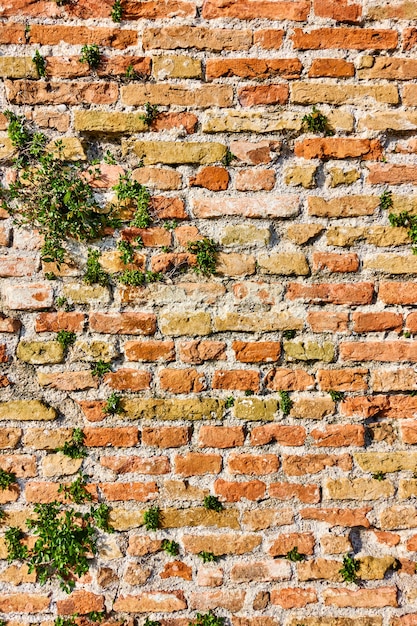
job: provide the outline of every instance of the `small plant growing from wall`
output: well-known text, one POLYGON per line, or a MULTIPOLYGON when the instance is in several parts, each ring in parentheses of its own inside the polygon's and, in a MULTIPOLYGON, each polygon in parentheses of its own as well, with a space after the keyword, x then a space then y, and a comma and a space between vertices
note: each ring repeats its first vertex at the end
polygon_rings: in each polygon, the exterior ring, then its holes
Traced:
POLYGON ((17 483, 17 479, 15 473, 6 471, 7 470, 1 469, 0 470, 0 490, 4 490, 8 489, 11 485, 17 483))
POLYGON ((33 62, 36 68, 39 77, 45 77, 46 75, 46 61, 44 57, 40 54, 39 50, 36 50, 34 57, 32 58, 32 62, 33 62))
POLYGON ((357 571, 359 570, 360 564, 352 555, 346 554, 343 558, 343 567, 339 571, 344 581, 350 583, 357 583, 357 571))
POLYGON ((218 253, 218 244, 213 240, 205 237, 204 239, 188 243, 187 248, 190 253, 196 255, 196 265, 193 269, 197 274, 201 274, 205 276, 209 276, 215 273, 218 253))
POLYGON ((101 54, 99 46, 96 44, 90 44, 92 45, 85 44, 81 49, 80 63, 87 63, 90 69, 91 70, 95 70, 100 65, 101 59, 101 54))
POLYGON ((122 21, 123 13, 123 9, 121 0, 115 0, 111 10, 111 17, 114 22, 119 23, 122 21))
POLYGON ((85 436, 83 430, 79 428, 75 428, 72 434, 71 440, 69 442, 65 442, 63 446, 56 448, 56 452, 61 452, 65 455, 72 459, 77 459, 86 458, 88 454, 86 447, 84 445, 85 436))
POLYGON ((147 530, 151 530, 156 531, 160 527, 161 521, 161 512, 159 506, 153 506, 144 512, 143 517, 144 524, 147 530))
POLYGON ((302 120, 303 124, 308 131, 318 134, 322 133, 327 136, 334 134, 334 131, 330 128, 328 118, 323 114, 314 106, 313 107, 311 113, 305 115, 302 120))

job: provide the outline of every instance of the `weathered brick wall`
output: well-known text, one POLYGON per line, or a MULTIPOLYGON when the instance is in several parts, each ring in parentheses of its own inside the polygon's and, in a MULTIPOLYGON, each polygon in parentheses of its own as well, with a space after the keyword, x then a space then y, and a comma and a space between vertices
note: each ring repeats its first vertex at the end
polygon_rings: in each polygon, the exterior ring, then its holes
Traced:
MULTIPOLYGON (((416 342, 417 266, 406 228, 392 227, 380 205, 380 194, 392 190, 393 212, 416 211, 417 59, 417 1, 357 0, 122 0, 122 24, 110 20, 112 0, 70 0, 62 5, 46 0, 2 0, 0 7, 0 107, 23 114, 52 139, 64 139, 69 157, 101 159, 102 177, 97 185, 110 201, 120 173, 128 171, 152 192, 152 226, 140 231, 144 244, 131 267, 163 272, 166 280, 143 287, 122 286, 116 277, 124 267, 115 248, 119 239, 133 240, 138 233, 125 226, 92 245, 102 250, 101 263, 112 276, 110 288, 82 283, 88 247, 69 242, 69 261, 59 269, 41 263, 39 236, 15 227, 4 208, 0 216, 1 336, 0 468, 17 473, 18 483, 0 492, 5 517, 0 531, 24 524, 35 503, 54 500, 59 484, 73 480, 81 466, 97 499, 110 505, 115 534, 102 536, 99 556, 69 598, 52 582, 41 588, 23 563, 0 563, 0 611, 8 624, 54 620, 56 615, 107 609, 109 620, 152 618, 170 626, 186 626, 195 615, 212 609, 236 626, 307 625, 368 626, 417 624, 415 557, 417 549, 417 452, 416 342), (216 274, 208 278, 174 269, 189 259, 186 242, 210 236, 220 245, 216 274), (74 427, 83 428, 89 453, 85 460, 71 460, 54 450, 70 438, 74 427), (333 136, 309 132, 301 120, 315 106, 327 116, 333 136), (79 60, 83 44, 99 44, 103 60, 95 73, 79 60), (155 503, 163 510, 161 529, 153 533, 143 528, 142 512, 155 503), (344 582, 339 571, 346 553, 359 561, 359 585, 344 582), (125 413, 108 416, 102 411, 110 392, 122 394, 125 413), (60 329, 76 331, 77 341, 65 354, 55 336, 60 329), (91 374, 91 365, 99 359, 111 363, 112 371, 101 380, 91 374), (31 60, 36 49, 47 59, 46 78, 39 78, 31 60), (225 507, 219 514, 202 507, 205 494, 217 495, 225 507), (149 128, 141 118, 146 102, 159 106, 159 115, 149 128), (162 538, 177 540, 181 552, 174 558, 160 551, 162 538), (284 390, 293 402, 289 416, 278 405, 284 390), (202 550, 219 556, 218 562, 203 564, 198 555, 202 550), (306 560, 294 563, 284 558, 296 546, 306 560), (73 309, 67 312, 56 308, 56 298, 65 296, 73 309), (107 166, 102 159, 108 149, 117 163, 107 166), (58 273, 58 280, 47 281, 46 271, 58 273), (228 148, 235 158, 222 164, 228 148), (130 65, 137 77, 125 78, 130 65)), ((3 184, 13 179, 6 117, 0 114, 0 150, 3 184)), ((4 538, 0 538, 0 557, 7 557, 4 538)))

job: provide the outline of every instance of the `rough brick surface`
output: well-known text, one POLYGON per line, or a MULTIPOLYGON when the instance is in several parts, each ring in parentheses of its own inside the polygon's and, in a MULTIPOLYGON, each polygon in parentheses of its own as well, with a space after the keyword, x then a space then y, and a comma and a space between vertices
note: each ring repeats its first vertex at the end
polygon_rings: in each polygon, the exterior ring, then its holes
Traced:
POLYGON ((188 626, 198 613, 213 611, 233 626, 415 626, 416 620, 417 492, 417 261, 407 226, 392 226, 388 215, 417 215, 417 46, 417 0, 122 0, 121 24, 113 22, 114 0, 3 0, 0 13, 0 470, 14 473, 18 482, 0 490, 2 525, 0 541, 0 611, 7 626, 54 622, 57 616, 74 617, 78 626, 93 626, 91 611, 106 611, 104 626, 143 624, 147 618, 164 626, 188 626), (91 242, 68 241, 68 258, 59 266, 41 260, 42 233, 17 224, 1 201, 3 188, 18 180, 13 165, 15 148, 8 134, 7 108, 23 116, 46 135, 49 150, 62 139, 66 160, 98 159, 97 174, 86 173, 101 212, 114 205, 122 227, 107 229, 91 242), (74 481, 79 470, 86 475, 93 503, 109 504, 114 535, 100 532, 97 557, 68 597, 51 575, 43 588, 25 563, 7 562, 6 528, 21 527, 29 549, 35 540, 26 525, 36 503, 57 500, 69 506, 58 485, 74 481), (128 173, 150 191, 150 226, 139 228, 131 222, 136 207, 126 199, 117 203, 114 187, 128 173), (219 246, 213 274, 198 271, 198 258, 187 245, 210 237, 219 246), (108 286, 83 282, 88 246, 101 250, 101 266, 111 274, 108 286), (83 428, 87 457, 74 460, 60 451, 76 428, 83 428), (161 280, 143 285, 123 285, 119 276, 124 269, 161 272, 161 280), (358 585, 344 581, 341 571, 346 553, 359 562, 358 585), (145 528, 143 513, 153 505, 161 508, 160 527, 156 533, 145 528), (100 63, 94 71, 81 59, 83 45, 99 45, 100 63), (164 538, 179 543, 179 554, 173 557, 162 550, 164 538), (32 59, 36 49, 46 59, 45 76, 41 76, 32 59), (217 512, 203 506, 206 495, 217 496, 223 508, 217 512), (134 247, 133 261, 125 264, 119 253, 128 243, 134 247), (111 369, 100 377, 90 371, 101 360, 111 369), (58 339, 75 332, 75 343, 64 349, 58 339), (204 564, 199 553, 212 553, 219 562, 204 564), (389 192, 392 207, 381 207, 382 192, 389 192), (154 120, 143 114, 156 106, 154 120))

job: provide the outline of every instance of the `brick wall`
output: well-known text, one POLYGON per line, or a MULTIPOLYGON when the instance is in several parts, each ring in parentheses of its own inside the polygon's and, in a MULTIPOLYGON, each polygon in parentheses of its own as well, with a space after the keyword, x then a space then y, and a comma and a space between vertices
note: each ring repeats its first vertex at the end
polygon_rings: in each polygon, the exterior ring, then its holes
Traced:
MULTIPOLYGON (((146 0, 122 0, 123 22, 111 21, 112 0, 71 0, 61 5, 49 0, 3 0, 0 9, 0 105, 25 116, 51 140, 63 139, 68 159, 98 158, 101 173, 96 190, 111 203, 120 173, 128 172, 151 191, 152 225, 146 229, 123 227, 92 243, 112 278, 109 287, 83 283, 87 246, 69 241, 67 262, 59 268, 40 261, 40 236, 15 226, 4 208, 0 215, 1 337, 0 468, 15 473, 19 482, 0 492, 3 511, 2 534, 12 525, 23 528, 36 503, 54 500, 59 484, 73 481, 81 467, 97 500, 109 504, 115 534, 100 537, 100 554, 69 597, 53 581, 41 588, 24 563, 8 563, 4 537, 0 537, 0 611, 8 624, 51 622, 56 616, 107 610, 106 620, 116 623, 148 617, 167 626, 186 626, 195 615, 212 609, 236 626, 354 626, 417 625, 416 553, 417 549, 417 419, 416 264, 406 227, 392 227, 379 201, 383 191, 392 192, 392 213, 416 212, 417 150, 417 3, 413 0, 146 0), (165 280, 142 287, 121 286, 117 276, 125 268, 115 247, 120 239, 131 241, 139 234, 144 244, 129 268, 162 272, 165 280), (194 273, 187 243, 207 236, 218 242, 217 272, 208 278, 194 273), (73 461, 58 451, 76 428, 83 428, 89 457, 73 461), (332 134, 310 132, 303 121, 314 105, 327 118, 332 134), (98 44, 103 58, 96 72, 79 60, 82 45, 98 44), (154 533, 143 528, 143 511, 154 504, 162 510, 161 528, 154 533), (358 561, 358 584, 344 582, 340 571, 346 553, 358 561), (108 416, 103 408, 111 392, 122 395, 123 413, 108 416), (59 329, 76 332, 76 343, 65 352, 56 340, 59 329), (163 538, 179 542, 180 554, 173 558, 160 550, 163 538), (37 49, 46 60, 46 77, 40 78, 31 59, 37 49), (203 500, 210 493, 225 505, 220 513, 204 509, 203 500), (148 126, 141 117, 146 103, 159 106, 157 118, 148 126), (111 363, 111 371, 100 379, 90 369, 99 360, 111 363), (285 557, 295 546, 305 559, 293 563, 285 557), (204 565, 198 553, 212 552, 219 560, 204 565), (102 159, 107 149, 115 158, 110 166, 102 159), (61 297, 67 298, 69 311, 56 306, 61 297), (52 270, 59 278, 50 282, 44 275, 52 270)), ((7 120, 0 112, 0 151, 3 185, 12 180, 13 147, 7 135, 7 120)))

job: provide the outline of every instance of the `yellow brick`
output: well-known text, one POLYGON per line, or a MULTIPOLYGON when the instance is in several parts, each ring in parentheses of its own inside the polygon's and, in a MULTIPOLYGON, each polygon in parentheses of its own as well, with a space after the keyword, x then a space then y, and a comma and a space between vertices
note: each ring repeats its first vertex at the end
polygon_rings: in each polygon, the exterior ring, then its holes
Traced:
POLYGON ((285 184, 291 186, 302 186, 305 188, 312 188, 316 186, 315 175, 317 170, 316 166, 294 166, 286 168, 284 172, 284 176, 285 184))
POLYGON ((413 274, 417 273, 417 256, 409 255, 406 256, 390 254, 380 254, 364 259, 363 264, 364 269, 370 269, 390 274, 413 274))
POLYGON ((417 496, 417 479, 403 479, 399 481, 398 496, 400 499, 404 499, 413 498, 417 496))
POLYGON ((303 419, 321 419, 326 416, 334 413, 335 407, 335 403, 329 398, 305 398, 296 398, 290 413, 291 417, 303 419))
POLYGON ((304 324, 303 319, 294 317, 286 312, 276 312, 260 314, 227 313, 215 317, 214 322, 215 330, 219 332, 230 331, 253 332, 266 332, 280 330, 299 330, 303 328, 304 324))
POLYGON ((306 243, 319 234, 324 230, 323 226, 319 224, 303 224, 297 223, 289 226, 286 232, 286 236, 296 244, 301 245, 306 243))
POLYGON ((174 56, 156 56, 152 58, 152 72, 154 77, 158 80, 164 80, 167 78, 202 78, 201 60, 189 56, 181 55, 176 55, 174 56))
POLYGON ((123 401, 123 407, 126 412, 127 419, 157 419, 162 421, 167 420, 192 420, 211 419, 222 420, 224 409, 224 401, 220 400, 204 398, 182 399, 170 400, 172 399, 140 399, 142 398, 130 399, 128 398, 123 401))
POLYGON ((196 313, 188 312, 179 312, 177 313, 165 313, 160 315, 159 320, 160 329, 163 335, 175 336, 190 335, 207 335, 211 333, 211 319, 209 313, 201 312, 196 313))
POLYGON ((330 227, 326 233, 327 244, 332 246, 349 247, 364 239, 367 229, 363 227, 355 227, 344 226, 340 227, 330 227))
POLYGON ((110 293, 107 287, 103 287, 98 285, 87 285, 75 283, 71 283, 67 284, 64 284, 63 290, 64 296, 74 303, 77 304, 81 304, 98 303, 105 304, 110 301, 110 293))
POLYGON ((271 237, 271 233, 269 228, 262 228, 254 226, 239 224, 241 225, 226 226, 222 231, 220 241, 223 246, 239 246, 259 244, 267 246, 271 237))
POLYGON ((67 428, 52 429, 48 428, 28 428, 25 433, 24 438, 24 443, 25 447, 30 447, 39 450, 53 450, 64 445, 64 443, 71 440, 73 429, 67 428))
POLYGON ((324 498, 329 500, 375 500, 383 497, 386 498, 394 495, 394 487, 390 481, 365 478, 352 479, 342 478, 341 479, 327 480, 324 486, 324 498))
POLYGON ((24 362, 34 364, 52 364, 61 363, 64 359, 64 350, 60 343, 53 341, 44 342, 34 341, 21 341, 18 345, 16 352, 18 358, 24 362))
POLYGON ((382 580, 389 569, 392 569, 396 563, 396 559, 391 556, 377 557, 367 556, 365 557, 359 557, 359 568, 357 574, 359 579, 364 580, 382 580))
POLYGON ((290 94, 291 101, 295 104, 305 104, 315 105, 318 103, 326 103, 335 105, 346 104, 358 104, 362 107, 367 105, 374 106, 375 102, 390 104, 398 104, 399 100, 398 88, 394 85, 377 85, 371 84, 367 85, 349 84, 323 83, 306 82, 301 81, 290 84, 290 94))
POLYGON ((260 398, 237 398, 233 407, 233 414, 235 418, 239 419, 255 421, 269 421, 274 419, 274 417, 278 410, 278 400, 272 399, 264 400, 260 398))
POLYGON ((148 102, 155 105, 170 106, 185 106, 206 108, 209 107, 227 107, 232 105, 233 101, 233 87, 226 85, 201 85, 197 88, 178 84, 149 84, 151 83, 139 84, 136 83, 131 85, 127 85, 121 88, 121 100, 125 105, 134 106, 139 106, 144 105, 148 102))
POLYGON ((0 159, 6 159, 4 160, 11 158, 14 154, 15 150, 11 141, 7 136, 0 136, 0 159))
POLYGON ((240 529, 239 518, 239 514, 237 510, 227 509, 223 511, 217 512, 198 507, 185 509, 168 508, 163 510, 161 528, 180 528, 204 526, 209 527, 213 526, 219 528, 232 528, 238 530, 240 529))
POLYGON ((117 355, 113 345, 103 341, 87 341, 81 340, 75 342, 72 354, 72 360, 87 362, 92 362, 100 360, 108 363, 117 355))
POLYGON ((41 463, 43 475, 47 477, 70 475, 77 473, 81 466, 83 459, 73 459, 60 452, 54 454, 50 454, 43 458, 41 463))
POLYGON ((22 421, 47 421, 54 420, 57 415, 55 409, 47 406, 39 400, 15 400, 17 401, 0 402, 0 420, 5 420, 9 421, 13 420, 22 421))
POLYGON ((346 171, 340 168, 331 168, 329 171, 329 186, 333 188, 342 185, 348 185, 352 184, 357 181, 360 177, 360 171, 355 169, 350 170, 346 171))
POLYGON ((38 73, 35 66, 30 57, 12 57, 2 56, 0 59, 0 77, 5 78, 21 79, 22 78, 38 78, 38 73))
POLYGON ((334 357, 334 344, 330 342, 324 342, 322 346, 319 343, 310 341, 300 342, 284 341, 283 345, 285 353, 286 359, 291 361, 294 360, 308 361, 313 360, 319 360, 327 362, 331 362, 334 357))
POLYGON ((372 215, 380 202, 379 197, 373 196, 346 196, 335 198, 329 200, 319 197, 310 196, 308 199, 308 210, 309 214, 318 217, 348 217, 372 215))
POLYGON ((160 163, 171 164, 208 164, 218 162, 222 160, 226 153, 226 146, 219 143, 211 142, 212 143, 182 142, 178 141, 174 142, 164 141, 137 141, 133 143, 126 141, 122 141, 122 147, 124 154, 132 148, 135 154, 147 165, 160 163))
POLYGON ((270 253, 258 258, 258 264, 262 274, 291 275, 308 275, 310 271, 306 258, 302 253, 270 253))
POLYGON ((56 146, 55 140, 51 142, 46 145, 46 150, 53 154, 58 158, 68 161, 73 161, 86 160, 86 156, 81 142, 78 138, 72 137, 64 137, 59 140, 63 143, 60 147, 56 146))
POLYGON ((148 126, 141 117, 144 113, 130 113, 94 111, 79 110, 74 112, 74 124, 75 130, 83 132, 98 132, 131 133, 144 131, 148 131, 148 126))
POLYGON ((392 111, 388 112, 376 112, 359 117, 358 130, 359 132, 364 130, 381 131, 386 131, 390 130, 403 132, 404 131, 411 131, 417 129, 417 113, 410 111, 396 112, 392 111))
POLYGON ((417 452, 406 451, 408 453, 400 452, 380 452, 358 453, 354 454, 354 458, 355 460, 363 471, 375 473, 380 472, 384 473, 389 472, 395 472, 404 470, 415 471, 417 470, 417 452))
POLYGON ((202 129, 205 133, 228 132, 238 132, 271 133, 285 130, 300 131, 302 127, 302 116, 295 113, 260 113, 242 112, 233 110, 229 110, 218 114, 211 113, 204 118, 202 125, 202 129))

